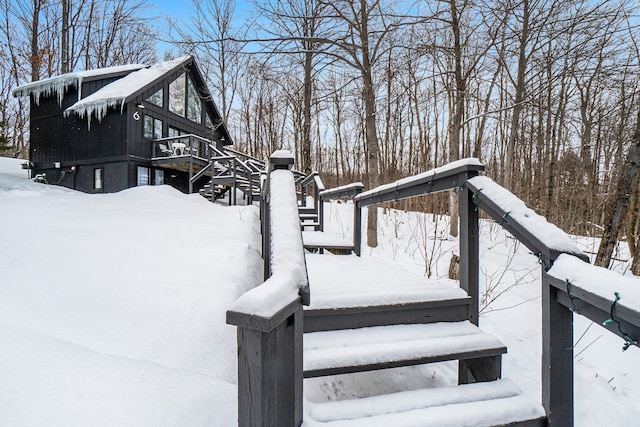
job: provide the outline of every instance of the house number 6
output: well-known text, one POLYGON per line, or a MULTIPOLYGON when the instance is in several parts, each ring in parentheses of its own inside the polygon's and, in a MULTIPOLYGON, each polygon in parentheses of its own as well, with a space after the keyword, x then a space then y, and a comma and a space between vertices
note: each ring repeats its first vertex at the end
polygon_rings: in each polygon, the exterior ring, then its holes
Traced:
POLYGON ((141 120, 140 119, 140 115, 138 111, 136 111, 135 113, 134 111, 133 118, 137 121, 141 120))

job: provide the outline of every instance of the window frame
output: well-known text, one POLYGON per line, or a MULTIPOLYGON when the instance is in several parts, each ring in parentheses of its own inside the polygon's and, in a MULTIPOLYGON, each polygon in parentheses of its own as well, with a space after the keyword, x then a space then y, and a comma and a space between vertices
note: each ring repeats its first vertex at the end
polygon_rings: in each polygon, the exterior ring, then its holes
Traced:
POLYGON ((104 189, 104 168, 102 167, 98 167, 93 169, 93 190, 98 191, 103 191, 104 189))
POLYGON ((164 132, 164 122, 163 120, 148 114, 144 114, 143 123, 143 138, 151 141, 159 139, 163 137, 164 132), (150 120, 151 126, 151 134, 148 133, 147 124, 147 120, 150 120))
POLYGON ((142 186, 149 185, 151 184, 150 179, 150 168, 146 166, 138 165, 137 164, 136 173, 136 186, 142 186), (146 175, 146 181, 145 183, 141 183, 141 177, 145 177, 146 175), (146 174, 141 174, 142 171, 146 171, 146 174))

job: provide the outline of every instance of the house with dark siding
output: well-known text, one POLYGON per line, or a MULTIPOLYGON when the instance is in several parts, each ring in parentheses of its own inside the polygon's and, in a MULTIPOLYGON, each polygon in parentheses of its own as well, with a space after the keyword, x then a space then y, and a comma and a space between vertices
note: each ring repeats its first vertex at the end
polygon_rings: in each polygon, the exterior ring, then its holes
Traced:
POLYGON ((199 174, 206 166, 214 152, 233 142, 193 57, 186 56, 151 66, 128 65, 71 73, 26 84, 13 90, 14 96, 30 96, 30 166, 33 176, 39 175, 50 183, 90 193, 113 192, 140 185, 168 184, 184 192, 196 191, 209 181, 207 174, 199 174))

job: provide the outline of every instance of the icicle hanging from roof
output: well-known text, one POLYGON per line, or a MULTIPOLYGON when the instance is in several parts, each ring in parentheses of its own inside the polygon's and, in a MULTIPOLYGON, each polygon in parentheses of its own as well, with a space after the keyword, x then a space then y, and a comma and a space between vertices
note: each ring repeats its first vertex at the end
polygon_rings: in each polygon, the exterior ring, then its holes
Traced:
POLYGON ((78 89, 78 100, 82 99, 82 82, 87 78, 138 70, 146 66, 138 64, 130 64, 132 65, 117 66, 85 71, 75 72, 69 73, 54 77, 48 78, 25 84, 13 89, 12 94, 14 97, 32 95, 36 105, 39 105, 40 97, 47 97, 56 94, 58 99, 58 104, 62 106, 64 95, 68 88, 72 86, 78 89))
POLYGON ((144 68, 131 73, 124 77, 104 87, 83 99, 80 100, 65 110, 63 115, 68 116, 74 113, 78 114, 82 118, 86 117, 89 122, 89 127, 92 115, 95 114, 96 118, 101 121, 107 113, 110 108, 114 108, 120 105, 122 113, 127 99, 146 86, 152 83, 164 75, 187 61, 192 56, 184 56, 174 60, 156 64, 148 68, 144 68))

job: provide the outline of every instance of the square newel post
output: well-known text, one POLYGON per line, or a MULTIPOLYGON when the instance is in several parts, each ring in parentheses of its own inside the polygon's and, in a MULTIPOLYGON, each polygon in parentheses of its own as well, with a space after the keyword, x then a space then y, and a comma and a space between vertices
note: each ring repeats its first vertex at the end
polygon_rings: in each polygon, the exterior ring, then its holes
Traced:
POLYGON ((324 200, 322 196, 318 195, 319 202, 318 215, 318 230, 320 231, 324 231, 324 200))
POLYGON ((238 427, 297 427, 301 425, 303 416, 302 411, 303 376, 302 355, 302 319, 303 313, 301 304, 288 318, 270 330, 261 330, 261 328, 239 326, 237 334, 238 344, 238 427))
POLYGON ((474 202, 472 193, 466 184, 466 180, 478 175, 476 171, 471 171, 459 175, 459 217, 460 221, 459 225, 460 263, 460 285, 467 293, 471 298, 471 302, 468 314, 468 320, 473 324, 478 325, 479 307, 479 216, 477 207, 474 202))
POLYGON ((354 200, 354 223, 353 236, 354 252, 357 256, 361 256, 361 242, 362 238, 361 234, 362 222, 362 205, 356 200, 354 200))
POLYGON ((573 404, 574 400, 573 331, 573 312, 559 303, 557 299, 558 289, 550 284, 545 267, 551 265, 550 259, 542 259, 542 268, 542 403, 546 411, 549 426, 574 427, 574 421, 573 404))

